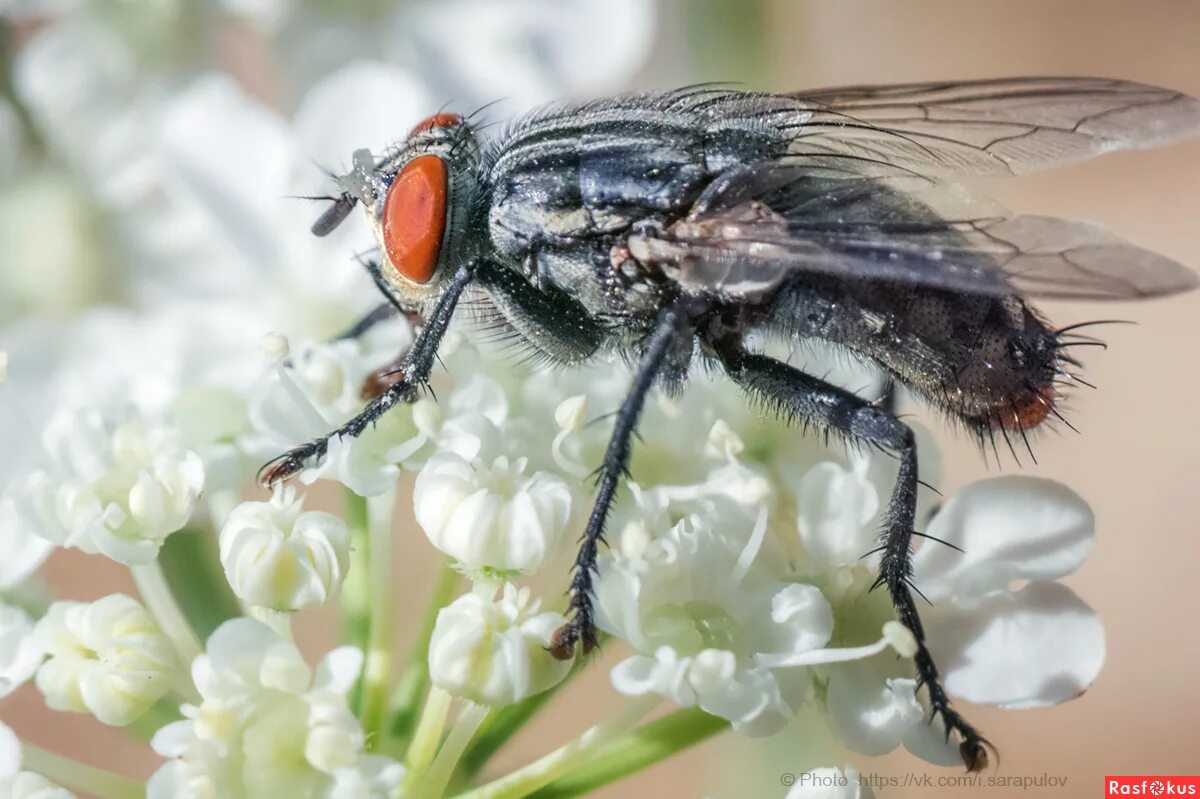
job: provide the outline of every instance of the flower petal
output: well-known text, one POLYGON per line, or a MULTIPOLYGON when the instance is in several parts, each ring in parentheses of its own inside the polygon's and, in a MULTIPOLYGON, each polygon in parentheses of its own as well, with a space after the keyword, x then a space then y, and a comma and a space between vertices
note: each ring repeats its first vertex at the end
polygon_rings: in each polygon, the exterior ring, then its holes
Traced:
POLYGON ((827 704, 830 725, 838 738, 855 751, 874 756, 886 754, 899 746, 906 733, 923 719, 924 712, 915 695, 916 683, 911 679, 884 678, 872 663, 851 662, 831 672, 828 685, 827 704))
POLYGON ((969 609, 941 604, 925 614, 930 648, 943 671, 945 688, 952 694, 972 702, 991 704, 1008 708, 1030 708, 1057 704, 1078 696, 1094 681, 1105 659, 1105 637, 1103 627, 1095 612, 1068 588, 1056 583, 1035 581, 1019 592, 996 592, 969 609))
POLYGON ((1004 476, 976 482, 960 490, 931 522, 926 533, 963 549, 963 553, 933 541, 926 541, 913 558, 917 585, 932 602, 953 596, 974 596, 1004 588, 1014 579, 1052 580, 1077 570, 1092 547, 1095 517, 1087 503, 1067 486, 1051 480, 1022 476, 1004 476))

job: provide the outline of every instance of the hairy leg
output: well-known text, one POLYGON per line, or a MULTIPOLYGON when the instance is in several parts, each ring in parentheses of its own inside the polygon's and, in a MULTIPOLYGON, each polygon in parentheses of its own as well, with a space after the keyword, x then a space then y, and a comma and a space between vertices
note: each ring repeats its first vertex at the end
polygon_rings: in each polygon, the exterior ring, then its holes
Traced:
POLYGON ((419 388, 427 381, 436 357, 437 350, 463 291, 471 281, 473 276, 471 268, 464 266, 452 277, 421 332, 399 367, 399 379, 368 403, 363 411, 332 432, 297 447, 267 463, 259 472, 259 482, 268 486, 289 478, 326 454, 329 441, 335 437, 356 437, 397 403, 411 401, 419 388))
POLYGON ((684 308, 677 306, 662 311, 646 347, 629 391, 618 412, 603 463, 598 471, 597 494, 574 565, 570 589, 571 616, 568 622, 555 631, 549 648, 554 657, 562 660, 571 659, 578 642, 586 653, 596 645, 592 600, 593 580, 597 566, 598 545, 603 539, 606 521, 622 476, 627 475, 632 441, 639 416, 647 396, 659 375, 672 347, 683 339, 690 340, 693 335, 692 324, 684 308))
POLYGON ((900 620, 914 633, 918 646, 915 661, 919 683, 927 688, 933 717, 942 716, 947 736, 956 731, 960 739, 960 751, 967 768, 973 772, 987 767, 987 740, 953 708, 939 680, 938 669, 928 649, 924 629, 913 598, 911 548, 917 501, 918 475, 917 452, 912 431, 891 411, 771 358, 746 352, 739 343, 723 342, 715 348, 730 377, 756 397, 774 406, 783 416, 882 447, 898 456, 900 465, 897 482, 890 499, 881 540, 882 554, 876 586, 886 585, 900 620))

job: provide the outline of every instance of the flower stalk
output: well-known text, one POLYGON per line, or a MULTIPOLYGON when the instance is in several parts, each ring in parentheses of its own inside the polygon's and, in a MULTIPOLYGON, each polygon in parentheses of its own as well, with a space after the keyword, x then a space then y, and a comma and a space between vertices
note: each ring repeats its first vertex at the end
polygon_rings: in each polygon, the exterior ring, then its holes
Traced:
POLYGON ((442 562, 418 632, 417 640, 409 656, 409 663, 394 692, 391 718, 388 730, 390 746, 400 749, 411 739, 418 720, 422 701, 429 689, 430 681, 428 659, 430 639, 439 611, 453 600, 462 576, 446 562, 442 562))
POLYGON ((531 799, 567 799, 587 794, 608 784, 632 775, 691 747, 729 730, 730 722, 695 708, 686 708, 645 724, 597 749, 587 761, 575 767, 568 773, 529 795, 531 799))
POLYGON ((369 557, 369 622, 365 664, 361 685, 359 716, 367 741, 376 739, 384 726, 387 714, 389 682, 393 658, 395 593, 392 572, 392 550, 391 545, 395 500, 394 490, 367 500, 367 516, 369 557))
POLYGON ((455 799, 522 799, 559 778, 588 760, 593 752, 629 730, 661 701, 660 697, 650 696, 632 700, 607 719, 587 730, 578 737, 530 764, 496 780, 458 795, 455 799))
POLYGON ((84 791, 101 799, 143 799, 146 788, 139 782, 120 774, 85 764, 33 745, 22 743, 22 765, 27 769, 40 774, 60 785, 75 790, 84 791))
POLYGON ((148 563, 135 565, 130 568, 135 583, 147 608, 151 612, 162 631, 172 643, 182 665, 187 668, 202 651, 200 643, 174 596, 159 562, 155 560, 148 563))

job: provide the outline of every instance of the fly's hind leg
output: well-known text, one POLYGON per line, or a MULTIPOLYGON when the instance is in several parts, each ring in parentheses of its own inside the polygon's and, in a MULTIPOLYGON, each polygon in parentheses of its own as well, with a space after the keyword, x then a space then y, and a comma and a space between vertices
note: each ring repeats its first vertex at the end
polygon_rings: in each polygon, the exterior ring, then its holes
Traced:
POLYGON ((890 411, 769 357, 746 352, 739 341, 721 341, 713 347, 731 378, 754 396, 775 407, 786 418, 799 420, 857 441, 873 443, 896 455, 900 462, 897 482, 888 505, 885 526, 881 534, 882 554, 876 586, 886 586, 901 622, 911 630, 917 642, 915 662, 919 684, 926 686, 933 716, 941 716, 948 736, 957 732, 962 759, 969 770, 977 771, 987 767, 987 740, 953 708, 940 682, 938 669, 927 647, 925 632, 913 598, 911 552, 918 488, 918 458, 913 432, 890 411))

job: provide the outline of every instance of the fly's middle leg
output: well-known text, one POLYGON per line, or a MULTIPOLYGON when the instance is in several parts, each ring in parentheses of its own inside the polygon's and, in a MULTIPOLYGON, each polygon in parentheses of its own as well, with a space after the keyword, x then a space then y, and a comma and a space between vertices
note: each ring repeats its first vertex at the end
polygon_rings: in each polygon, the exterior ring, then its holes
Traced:
POLYGON ((957 732, 963 762, 971 772, 987 767, 987 740, 952 707, 939 678, 939 671, 928 649, 925 632, 913 597, 911 551, 917 500, 918 478, 917 450, 912 432, 893 412, 769 357, 745 352, 740 343, 724 341, 713 347, 731 378, 751 394, 777 409, 781 414, 842 435, 849 439, 873 444, 895 454, 901 460, 897 482, 890 499, 881 536, 882 554, 876 586, 886 586, 901 622, 912 631, 918 645, 914 659, 919 683, 927 688, 932 716, 941 716, 948 736, 957 732))
POLYGON ((638 419, 646 398, 660 374, 669 354, 683 340, 690 341, 693 335, 693 324, 684 308, 678 305, 662 310, 643 355, 629 391, 618 412, 603 462, 598 471, 596 499, 583 536, 573 569, 570 587, 571 618, 553 634, 548 650, 558 659, 565 660, 573 656, 578 643, 586 654, 597 644, 593 610, 593 581, 597 568, 598 547, 604 540, 605 525, 622 477, 627 476, 632 443, 638 419))

